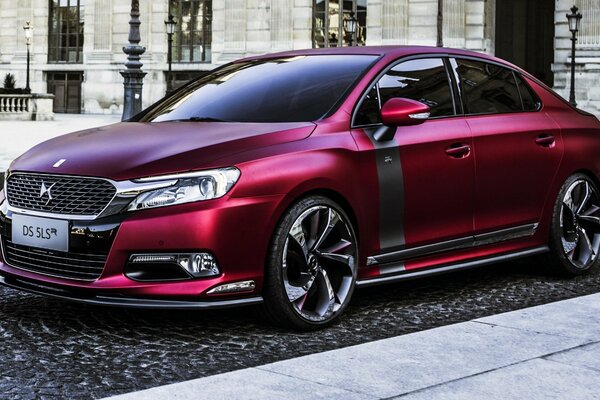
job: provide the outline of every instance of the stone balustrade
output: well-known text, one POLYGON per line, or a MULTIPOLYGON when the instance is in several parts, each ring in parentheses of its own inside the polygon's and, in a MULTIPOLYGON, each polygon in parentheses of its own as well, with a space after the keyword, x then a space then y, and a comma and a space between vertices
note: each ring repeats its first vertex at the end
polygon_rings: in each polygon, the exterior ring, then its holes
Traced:
POLYGON ((54 120, 53 106, 54 95, 46 94, 39 94, 35 93, 31 94, 18 95, 0 94, 0 120, 54 120))

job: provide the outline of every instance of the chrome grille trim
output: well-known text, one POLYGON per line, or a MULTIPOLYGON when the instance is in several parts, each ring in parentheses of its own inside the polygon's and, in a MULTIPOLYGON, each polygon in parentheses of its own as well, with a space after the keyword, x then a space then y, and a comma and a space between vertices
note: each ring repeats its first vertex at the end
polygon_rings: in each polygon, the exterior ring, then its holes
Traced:
POLYGON ((101 212, 97 214, 82 215, 74 214, 68 214, 44 211, 38 211, 12 205, 7 197, 7 210, 11 212, 25 215, 50 218, 70 220, 92 220, 122 212, 124 207, 134 198, 141 193, 146 191, 159 189, 175 184, 178 179, 172 179, 156 182, 134 182, 130 180, 116 181, 106 178, 90 177, 67 175, 61 175, 21 172, 15 171, 9 173, 4 183, 4 192, 8 194, 8 180, 14 175, 35 175, 47 177, 90 179, 100 180, 110 183, 116 190, 115 194, 111 200, 101 212))
POLYGON ((65 279, 90 282, 97 280, 101 275, 104 269, 108 254, 85 254, 69 252, 67 253, 52 251, 38 250, 28 246, 16 245, 6 238, 2 236, 2 252, 5 262, 10 266, 17 269, 42 275, 65 279))
POLYGON ((26 173, 13 173, 8 178, 6 184, 7 191, 6 195, 10 206, 19 209, 50 214, 71 216, 75 215, 84 216, 97 216, 111 203, 117 193, 117 189, 110 181, 99 178, 79 177, 26 173), (40 194, 42 186, 51 189, 52 199, 48 193, 40 194))

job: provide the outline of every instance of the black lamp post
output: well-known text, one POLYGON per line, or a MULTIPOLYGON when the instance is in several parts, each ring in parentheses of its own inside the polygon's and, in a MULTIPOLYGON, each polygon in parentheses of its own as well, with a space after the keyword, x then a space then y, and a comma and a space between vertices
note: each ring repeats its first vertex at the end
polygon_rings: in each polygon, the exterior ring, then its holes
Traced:
POLYGON ((26 88, 27 93, 31 93, 30 84, 30 51, 31 41, 33 33, 33 28, 28 20, 23 27, 25 34, 27 50, 27 59, 26 82, 26 88))
POLYGON ((569 101, 572 106, 577 106, 575 98, 575 65, 576 43, 577 40, 576 35, 579 30, 580 22, 582 18, 582 14, 578 12, 578 8, 574 5, 571 9, 571 14, 567 14, 566 16, 568 20, 569 28, 572 34, 572 38, 571 39, 572 43, 571 64, 571 83, 569 101))
POLYGON ((168 64, 167 85, 167 94, 171 93, 173 89, 172 74, 172 50, 173 36, 177 22, 174 20, 173 15, 169 13, 167 20, 164 21, 165 23, 168 40, 168 47, 167 60, 168 64))
POLYGON ((345 19, 346 30, 350 35, 350 46, 355 46, 356 44, 356 37, 358 21, 357 20, 353 11, 350 15, 350 18, 345 19))
POLYGON ((142 64, 141 60, 141 55, 145 52, 145 48, 139 45, 141 41, 140 30, 140 21, 139 0, 131 0, 131 19, 129 23, 130 27, 128 40, 130 45, 123 47, 123 51, 127 56, 126 69, 120 73, 124 78, 124 109, 122 119, 126 121, 141 111, 142 107, 142 95, 143 79, 146 73, 141 70, 142 64))

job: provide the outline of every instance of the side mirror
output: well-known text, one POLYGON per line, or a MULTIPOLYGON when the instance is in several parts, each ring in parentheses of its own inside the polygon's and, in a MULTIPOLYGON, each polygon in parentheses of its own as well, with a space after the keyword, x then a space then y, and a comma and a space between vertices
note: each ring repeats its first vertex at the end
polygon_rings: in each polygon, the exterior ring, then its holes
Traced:
POLYGON ((429 118, 430 114, 430 108, 425 104, 414 100, 403 98, 390 98, 383 106, 381 112, 381 118, 383 125, 375 132, 374 137, 377 141, 387 141, 393 139, 397 126, 408 126, 421 124, 429 118))
POLYGON ((403 98, 390 98, 383 106, 381 112, 381 118, 384 125, 393 126, 404 126, 421 124, 430 117, 430 108, 425 104, 414 100, 403 98))

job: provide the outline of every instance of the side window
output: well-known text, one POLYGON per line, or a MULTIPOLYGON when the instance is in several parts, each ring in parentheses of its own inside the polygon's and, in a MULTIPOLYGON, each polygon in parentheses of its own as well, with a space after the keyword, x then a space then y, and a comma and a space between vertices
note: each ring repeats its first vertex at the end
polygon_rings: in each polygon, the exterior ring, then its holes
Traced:
POLYGON ((483 62, 461 59, 457 59, 458 69, 458 73, 461 81, 464 98, 466 105, 466 113, 471 114, 483 114, 516 112, 523 111, 521 100, 513 72, 505 68, 483 62))
POLYGON ((525 83, 523 78, 517 74, 516 76, 517 78, 519 90, 523 103, 524 111, 536 111, 541 107, 541 103, 537 96, 530 87, 529 85, 525 83))
POLYGON ((380 116, 379 89, 376 84, 368 93, 365 97, 355 117, 354 124, 358 126, 365 125, 369 125, 381 123, 380 116))
POLYGON ((363 100, 355 118, 355 125, 366 125, 380 123, 380 108, 389 98, 401 97, 419 101, 430 106, 432 117, 451 116, 455 114, 450 81, 443 60, 435 58, 412 60, 401 63, 392 68, 380 79, 363 100))
POLYGON ((379 84, 379 88, 382 106, 389 98, 400 97, 419 101, 428 105, 431 109, 431 117, 454 115, 454 108, 449 78, 442 59, 430 59, 424 59, 407 61, 396 66, 380 79, 379 84))

